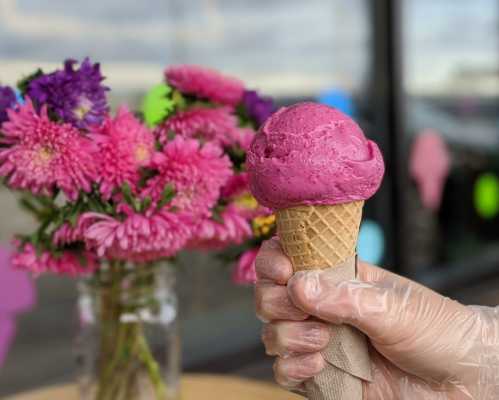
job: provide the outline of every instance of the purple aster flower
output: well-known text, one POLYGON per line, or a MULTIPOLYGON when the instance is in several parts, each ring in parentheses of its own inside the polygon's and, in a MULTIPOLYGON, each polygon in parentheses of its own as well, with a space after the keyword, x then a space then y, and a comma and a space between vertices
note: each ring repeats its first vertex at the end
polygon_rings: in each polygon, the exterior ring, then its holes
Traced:
POLYGON ((66 122, 72 123, 79 128, 85 128, 102 122, 109 109, 107 103, 105 92, 110 89, 100 83, 105 79, 101 73, 99 63, 93 64, 86 57, 77 70, 74 68, 77 61, 70 59, 65 61, 63 70, 57 70, 52 73, 43 75, 31 81, 28 87, 27 94, 39 108, 44 104, 48 105, 49 112, 66 122))
POLYGON ((8 118, 6 110, 16 104, 16 96, 14 91, 10 87, 6 86, 0 86, 0 126, 4 121, 8 120, 8 118))
POLYGON ((243 97, 242 102, 246 109, 248 113, 249 117, 255 120, 258 126, 262 125, 265 121, 276 109, 273 99, 270 97, 261 97, 256 91, 250 90, 245 90, 243 97))

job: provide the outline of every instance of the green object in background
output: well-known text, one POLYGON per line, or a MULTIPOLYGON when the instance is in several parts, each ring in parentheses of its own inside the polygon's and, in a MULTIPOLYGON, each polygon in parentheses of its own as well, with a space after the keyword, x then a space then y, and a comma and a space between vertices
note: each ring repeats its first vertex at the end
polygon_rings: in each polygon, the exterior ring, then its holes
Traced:
POLYGON ((143 101, 142 108, 143 113, 146 124, 150 127, 154 127, 164 120, 173 110, 175 106, 175 102, 171 98, 172 88, 164 83, 156 85, 149 90, 145 96, 143 101))
POLYGON ((486 173, 479 176, 475 183, 474 190, 474 203, 477 214, 485 219, 491 219, 495 217, 499 214, 499 178, 493 173, 486 173))

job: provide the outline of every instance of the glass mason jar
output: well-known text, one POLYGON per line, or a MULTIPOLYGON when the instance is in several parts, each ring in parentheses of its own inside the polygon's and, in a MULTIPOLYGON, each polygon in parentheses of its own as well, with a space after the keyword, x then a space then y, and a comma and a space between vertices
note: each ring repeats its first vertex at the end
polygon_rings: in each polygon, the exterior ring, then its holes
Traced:
POLYGON ((177 299, 175 291, 174 269, 170 265, 160 264, 136 264, 121 262, 113 262, 104 266, 90 278, 80 282, 78 308, 80 330, 77 341, 77 357, 80 370, 79 378, 80 398, 84 400, 176 400, 179 396, 180 364, 180 346, 177 325, 177 299))

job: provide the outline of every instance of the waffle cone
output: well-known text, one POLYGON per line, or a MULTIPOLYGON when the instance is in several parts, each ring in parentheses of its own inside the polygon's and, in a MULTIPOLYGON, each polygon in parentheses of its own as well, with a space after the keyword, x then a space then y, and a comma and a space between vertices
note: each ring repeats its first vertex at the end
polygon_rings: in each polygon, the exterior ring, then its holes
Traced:
POLYGON ((301 206, 291 207, 277 212, 277 231, 284 251, 291 260, 295 271, 314 269, 323 269, 337 266, 355 254, 358 235, 364 201, 352 202, 334 205, 301 206))
MULTIPOLYGON (((277 212, 277 230, 283 250, 291 260, 295 272, 303 270, 334 268, 328 278, 338 282, 355 278, 356 270, 356 246, 364 201, 356 201, 337 205, 307 206, 290 207, 277 212)), ((321 373, 306 382, 307 397, 312 400, 361 400, 363 395, 363 381, 371 381, 371 371, 366 339, 358 330, 348 325, 336 325, 331 340, 326 348, 321 352, 328 365, 321 373)))

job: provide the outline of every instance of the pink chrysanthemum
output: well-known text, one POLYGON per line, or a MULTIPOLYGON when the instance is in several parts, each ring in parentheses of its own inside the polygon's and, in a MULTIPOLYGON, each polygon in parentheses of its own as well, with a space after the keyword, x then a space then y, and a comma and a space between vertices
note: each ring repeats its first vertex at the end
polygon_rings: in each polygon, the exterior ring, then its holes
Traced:
POLYGON ((244 285, 250 284, 254 284, 257 279, 255 267, 255 260, 259 250, 258 248, 254 248, 246 251, 241 255, 233 271, 232 275, 232 279, 234 283, 244 285))
POLYGON ((243 151, 248 151, 256 133, 253 129, 246 127, 238 127, 229 132, 230 136, 229 143, 238 145, 243 151))
POLYGON ((194 65, 180 65, 168 68, 165 72, 167 82, 182 92, 188 94, 211 100, 217 103, 233 106, 239 103, 242 99, 244 91, 244 85, 240 80, 222 75, 217 71, 207 68, 194 65))
POLYGON ((53 234, 53 244, 57 246, 76 242, 82 239, 82 232, 76 227, 72 227, 69 223, 65 223, 53 234))
POLYGON ((8 110, 9 120, 2 125, 3 136, 0 140, 0 153, 0 176, 7 177, 9 185, 16 189, 26 189, 35 194, 50 194, 56 186, 60 189, 72 200, 76 199, 80 190, 90 191, 92 181, 96 180, 95 147, 89 139, 81 135, 79 131, 69 124, 60 124, 50 121, 44 106, 38 115, 31 102, 28 98, 25 104, 15 109, 8 110))
POLYGON ((160 142, 164 144, 168 141, 168 134, 172 132, 188 138, 198 138, 203 141, 212 141, 222 145, 230 145, 234 143, 234 138, 232 133, 237 127, 237 120, 227 107, 214 108, 196 107, 186 111, 182 111, 166 120, 164 124, 158 129, 160 142))
POLYGON ((131 187, 135 187, 139 179, 139 168, 148 166, 150 164, 154 150, 154 136, 150 130, 146 127, 125 107, 121 107, 117 112, 115 118, 108 117, 100 127, 91 136, 97 143, 99 147, 99 163, 100 188, 102 195, 105 199, 109 199, 115 189, 120 188, 124 183, 128 183, 131 187))
POLYGON ((74 227, 69 223, 65 223, 58 228, 53 235, 52 241, 55 246, 62 246, 85 240, 84 239, 84 233, 89 226, 91 222, 89 219, 83 219, 79 217, 74 227))
POLYGON ((209 211, 216 203, 219 197, 221 188, 227 181, 232 174, 231 162, 218 146, 207 142, 202 147, 197 140, 177 137, 164 147, 162 153, 156 153, 153 159, 153 165, 159 172, 158 176, 150 179, 143 195, 149 195, 156 203, 160 201, 164 189, 168 184, 173 185, 176 193, 170 205, 179 209, 200 216, 209 215, 209 211))
POLYGON ((221 190, 221 196, 224 198, 231 198, 249 193, 249 178, 247 172, 241 172, 243 173, 235 174, 229 178, 225 186, 221 190))
POLYGON ((193 237, 187 246, 192 249, 221 249, 232 244, 240 244, 245 240, 252 236, 252 230, 248 221, 239 211, 235 206, 231 204, 220 214, 221 221, 208 218, 201 221, 194 231, 193 237))
POLYGON ((185 216, 163 211, 149 215, 138 214, 130 210, 124 220, 119 220, 107 215, 95 213, 87 213, 82 216, 83 222, 88 219, 91 223, 84 233, 84 238, 88 248, 95 251, 99 257, 103 257, 140 262, 152 261, 161 258, 173 256, 184 247, 191 235, 189 219, 185 216))
POLYGON ((96 270, 99 266, 97 261, 92 253, 87 253, 80 255, 69 251, 65 251, 59 256, 53 255, 47 251, 37 253, 36 248, 31 243, 27 243, 13 256, 12 261, 13 266, 20 269, 32 272, 36 275, 47 272, 62 275, 77 276, 86 275, 96 270))

